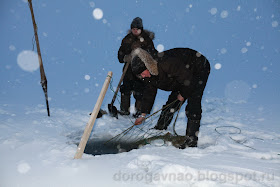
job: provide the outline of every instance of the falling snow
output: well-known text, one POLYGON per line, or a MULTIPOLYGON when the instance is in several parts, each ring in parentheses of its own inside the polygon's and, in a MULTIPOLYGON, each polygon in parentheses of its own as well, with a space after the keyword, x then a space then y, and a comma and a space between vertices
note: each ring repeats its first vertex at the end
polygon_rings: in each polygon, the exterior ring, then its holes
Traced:
POLYGON ((189 7, 186 8, 186 12, 190 12, 190 10, 193 6, 194 5, 190 4, 189 7))
POLYGON ((237 11, 240 11, 241 10, 241 6, 238 6, 237 9, 237 11))
POLYGON ((163 52, 164 50, 164 45, 160 44, 156 46, 158 47, 157 48, 158 52, 163 52))
POLYGON ((17 168, 18 172, 22 174, 24 174, 28 173, 31 168, 29 164, 25 162, 21 163, 20 163, 17 168))
POLYGON ((273 21, 272 23, 272 27, 277 27, 278 26, 278 22, 277 21, 273 21))
POLYGON ((97 20, 99 20, 103 18, 103 11, 99 8, 95 8, 93 11, 93 17, 97 20))
POLYGON ((217 8, 211 8, 209 12, 213 15, 215 15, 217 12, 217 8))
POLYGON ((16 50, 16 47, 14 45, 10 45, 9 48, 10 51, 12 51, 16 50))
POLYGON ((90 91, 90 89, 89 88, 85 88, 84 91, 85 93, 89 93, 90 91))
POLYGON ((249 50, 247 48, 243 47, 241 50, 242 53, 245 53, 249 50))
POLYGON ((223 48, 220 50, 221 54, 225 54, 227 51, 227 49, 223 48))
POLYGON ((18 54, 17 61, 17 63, 22 70, 30 72, 36 71, 39 67, 39 64, 38 57, 37 53, 36 53, 32 51, 25 50, 18 54))
POLYGON ((221 18, 227 18, 228 16, 228 11, 225 10, 221 12, 221 15, 220 13, 221 18))
POLYGON ((222 65, 220 63, 216 63, 214 67, 217 71, 218 70, 221 69, 222 65))
POLYGON ((95 3, 93 2, 89 2, 90 7, 93 8, 95 7, 95 3))
POLYGON ((90 76, 88 75, 86 75, 84 76, 85 80, 90 80, 90 76))

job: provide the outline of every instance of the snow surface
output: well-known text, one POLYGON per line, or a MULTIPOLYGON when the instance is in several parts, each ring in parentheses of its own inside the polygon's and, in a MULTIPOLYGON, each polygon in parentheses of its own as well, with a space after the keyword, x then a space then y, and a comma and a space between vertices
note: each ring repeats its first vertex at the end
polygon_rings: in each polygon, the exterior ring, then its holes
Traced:
MULTIPOLYGON (((231 0, 220 0, 198 1, 194 0, 160 1, 137 0, 133 1, 74 0, 62 1, 32 1, 37 24, 43 62, 48 82, 48 89, 51 117, 47 117, 45 102, 40 82, 40 75, 32 22, 27 0, 1 1, 0 20, 1 24, 0 35, 1 40, 0 54, 0 187, 77 186, 218 186, 280 186, 280 118, 279 114, 280 106, 280 75, 280 34, 279 30, 280 14, 280 1, 270 0, 241 1, 231 0), (113 79, 102 105, 103 110, 110 103, 122 72, 123 65, 117 61, 117 51, 130 26, 132 19, 138 16, 143 19, 144 28, 155 32, 154 46, 160 51, 178 47, 186 47, 198 50, 197 56, 205 55, 211 64, 211 72, 203 98, 203 116, 199 136, 198 148, 177 149, 167 142, 156 140, 138 149, 126 153, 123 147, 118 147, 119 154, 94 155, 86 154, 79 160, 73 159, 79 142, 89 118, 88 114, 93 108, 108 71, 113 71, 113 79)), ((106 115, 97 120, 90 137, 90 141, 107 140, 131 126, 134 119, 123 117, 115 119, 106 115)), ((186 117, 182 109, 176 124, 176 132, 183 136, 186 128, 186 117)), ((152 111, 160 109, 167 99, 169 93, 159 91, 152 111)), ((158 119, 152 118, 151 128, 158 119)), ((114 104, 119 108, 119 96, 114 104)), ((174 133, 170 125, 168 132, 174 133)), ((130 112, 134 112, 133 105, 130 112)))
MULTIPOLYGON (((24 113, 15 113, 15 106, 6 104, 0 107, 1 123, 0 127, 1 173, 1 186, 90 186, 94 185, 107 186, 135 186, 158 185, 209 186, 278 186, 280 182, 280 151, 280 137, 279 128, 265 122, 260 118, 251 114, 238 113, 239 109, 223 100, 222 99, 208 99, 203 103, 204 115, 199 136, 198 148, 189 148, 182 150, 176 148, 169 144, 164 144, 159 140, 134 150, 117 154, 97 155, 84 154, 81 160, 73 159, 77 146, 89 117, 87 111, 58 109, 51 109, 51 117, 46 116, 45 105, 23 108, 24 113)), ((92 133, 89 139, 109 139, 132 125, 129 117, 112 118, 105 114, 103 117, 97 120, 92 133)), ((186 127, 185 113, 181 111, 176 126, 177 133, 183 135, 186 127)), ((167 130, 172 132, 172 126, 167 130)), ((154 118, 153 125, 157 122, 154 118)))

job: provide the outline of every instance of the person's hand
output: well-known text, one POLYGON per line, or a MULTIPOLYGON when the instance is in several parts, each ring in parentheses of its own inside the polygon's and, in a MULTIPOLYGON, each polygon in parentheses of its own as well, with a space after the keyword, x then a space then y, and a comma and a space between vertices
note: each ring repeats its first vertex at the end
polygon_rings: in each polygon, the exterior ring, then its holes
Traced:
POLYGON ((136 119, 134 124, 137 125, 138 125, 142 124, 145 120, 145 115, 142 114, 141 116, 136 119))
POLYGON ((183 100, 184 102, 184 97, 181 97, 183 96, 179 93, 177 97, 178 100, 182 102, 183 100))

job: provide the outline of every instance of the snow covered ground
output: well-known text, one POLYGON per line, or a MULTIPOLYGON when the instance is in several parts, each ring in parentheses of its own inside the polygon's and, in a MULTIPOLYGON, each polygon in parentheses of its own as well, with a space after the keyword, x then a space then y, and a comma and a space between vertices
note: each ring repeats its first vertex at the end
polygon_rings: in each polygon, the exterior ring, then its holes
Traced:
MULTIPOLYGON (((1 152, 0 163, 0 181, 2 187, 23 186, 128 186, 147 186, 151 185, 164 186, 180 185, 185 186, 279 186, 280 182, 280 134, 279 127, 263 118, 259 118, 249 113, 245 114, 239 110, 238 106, 221 99, 209 98, 203 104, 204 114, 199 139, 198 148, 189 148, 181 150, 167 144, 161 146, 149 145, 127 152, 116 154, 99 155, 95 156, 86 154, 79 160, 73 159, 77 146, 73 143, 79 141, 89 117, 87 111, 69 111, 57 108, 51 110, 51 117, 47 117, 45 106, 27 107, 20 109, 8 104, 1 104, 0 109, 0 148, 1 152)), ((97 120, 92 133, 90 139, 96 138, 107 139, 119 133, 131 125, 131 121, 125 116, 118 119, 106 115, 97 120)), ((176 125, 176 133, 184 135, 186 120, 182 110, 176 125)), ((172 126, 167 130, 172 132, 172 126)), ((154 108, 160 108, 160 104, 154 108)))

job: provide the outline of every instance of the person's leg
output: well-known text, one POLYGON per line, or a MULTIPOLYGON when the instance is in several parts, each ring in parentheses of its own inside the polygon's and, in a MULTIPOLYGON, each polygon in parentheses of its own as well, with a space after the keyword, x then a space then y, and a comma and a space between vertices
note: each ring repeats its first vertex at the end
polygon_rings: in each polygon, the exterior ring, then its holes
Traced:
POLYGON ((133 86, 133 95, 135 99, 135 109, 136 111, 134 115, 132 116, 136 118, 140 115, 141 115, 141 106, 142 102, 143 92, 145 86, 144 82, 135 77, 135 80, 133 86))
POLYGON ((178 92, 173 91, 169 96, 168 100, 165 105, 162 106, 164 107, 168 105, 173 102, 175 102, 172 104, 168 107, 161 111, 161 113, 157 123, 155 127, 153 128, 160 130, 167 129, 167 128, 171 122, 173 118, 175 112, 179 109, 180 103, 180 102, 178 99, 177 101, 178 92), (177 100, 176 102, 173 101, 177 100))
MULTIPOLYGON (((121 96, 121 102, 120 109, 119 113, 122 115, 129 115, 130 113, 130 98, 133 88, 133 84, 134 76, 132 72, 131 66, 130 64, 125 74, 123 81, 123 83, 120 88, 121 96)), ((124 66, 123 71, 125 67, 126 66, 124 66)))
POLYGON ((120 88, 121 96, 121 100, 120 109, 119 113, 122 115, 129 115, 130 113, 129 108, 130 110, 130 99, 131 91, 131 87, 130 83, 131 84, 129 80, 124 80, 123 83, 120 88))
POLYGON ((210 71, 210 66, 208 61, 206 59, 203 69, 197 77, 197 82, 195 90, 192 94, 192 96, 188 99, 188 103, 185 110, 188 121, 186 131, 186 142, 179 148, 183 149, 186 147, 197 147, 199 129, 200 127, 200 121, 202 116, 202 112, 201 103, 203 94, 208 78, 210 71))

